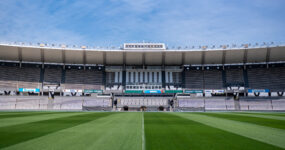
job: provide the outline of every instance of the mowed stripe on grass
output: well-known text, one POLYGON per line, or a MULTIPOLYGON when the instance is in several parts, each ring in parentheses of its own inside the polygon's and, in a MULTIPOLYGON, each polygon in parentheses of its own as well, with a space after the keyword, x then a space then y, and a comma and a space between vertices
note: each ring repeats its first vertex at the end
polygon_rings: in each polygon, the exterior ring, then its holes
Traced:
POLYGON ((83 114, 58 118, 34 122, 22 124, 10 126, 0 127, 0 148, 8 147, 9 146, 29 140, 43 136, 55 132, 68 128, 72 127, 103 117, 113 114, 114 113, 83 113, 83 114))
POLYGON ((283 117, 284 118, 285 117, 285 113, 279 112, 266 112, 268 113, 260 112, 237 112, 235 113, 246 114, 251 114, 265 116, 270 116, 283 117))
POLYGON ((259 117, 248 115, 242 115, 242 116, 238 114, 226 113, 198 113, 200 114, 209 116, 232 120, 244 122, 251 123, 264 126, 270 127, 274 128, 285 129, 285 120, 278 120, 271 118, 273 119, 259 117))
POLYGON ((285 115, 284 117, 280 116, 269 115, 265 115, 253 113, 245 113, 239 112, 241 113, 233 112, 231 113, 223 113, 226 114, 236 115, 243 116, 255 117, 262 118, 270 119, 281 120, 285 120, 285 115))
MULTIPOLYGON (((36 115, 26 116, 18 117, 14 117, 2 119, 0 119, 0 127, 16 125, 20 124, 24 124, 34 122, 46 120, 58 118, 72 116, 82 114, 82 112, 59 112, 55 113, 47 114, 36 115)), ((33 113, 37 113, 39 112, 35 112, 33 113)))
MULTIPOLYGON (((146 145, 146 149, 160 150, 174 150, 205 149, 212 149, 214 150, 229 149, 281 149, 281 148, 258 141, 226 131, 219 129, 191 120, 187 118, 180 117, 180 113, 144 113, 145 123, 145 129, 146 145)), ((189 117, 186 113, 185 115, 189 117)))
POLYGON ((2 113, 1 111, 0 119, 11 118, 19 117, 32 116, 36 116, 49 114, 56 113, 54 112, 29 112, 15 113, 2 113))
MULTIPOLYGON (((203 114, 193 113, 176 113, 177 116, 180 116, 186 118, 190 120, 193 120, 212 127, 226 131, 239 135, 250 138, 255 140, 273 145, 285 149, 285 130, 274 128, 259 125, 251 123, 243 122, 227 119, 220 118, 207 115, 206 116, 207 113, 203 114)), ((258 149, 260 148, 255 148, 258 149)))
POLYGON ((5 148, 5 149, 9 150, 16 149, 28 150, 49 149, 59 150, 64 149, 75 150, 82 149, 86 150, 90 149, 91 150, 95 149, 102 150, 123 150, 127 149, 134 150, 141 150, 142 140, 142 113, 115 113, 115 114, 104 117, 69 128, 43 136, 5 148))

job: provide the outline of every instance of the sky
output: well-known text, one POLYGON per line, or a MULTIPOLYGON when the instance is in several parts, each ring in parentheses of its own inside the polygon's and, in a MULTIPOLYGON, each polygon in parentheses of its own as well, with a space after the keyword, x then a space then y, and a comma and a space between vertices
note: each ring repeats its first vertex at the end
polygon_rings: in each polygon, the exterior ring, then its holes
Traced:
POLYGON ((232 44, 272 42, 285 42, 285 0, 0 0, 0 42, 22 42, 81 45, 96 46, 119 46, 124 43, 133 42, 162 42, 170 46, 214 45, 225 44, 232 44))

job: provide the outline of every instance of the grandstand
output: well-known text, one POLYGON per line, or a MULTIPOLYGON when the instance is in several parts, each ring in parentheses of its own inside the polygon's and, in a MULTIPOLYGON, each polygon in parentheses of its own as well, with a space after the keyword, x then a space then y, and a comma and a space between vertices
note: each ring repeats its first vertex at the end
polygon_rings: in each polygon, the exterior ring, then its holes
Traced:
POLYGON ((0 109, 5 110, 9 109, 24 110, 79 110, 110 111, 252 111, 256 110, 275 111, 285 111, 285 46, 279 45, 269 45, 251 46, 247 44, 232 47, 223 45, 219 48, 210 48, 206 47, 187 49, 171 49, 162 43, 126 43, 120 49, 94 49, 83 46, 78 48, 65 45, 49 46, 47 44, 29 45, 15 43, 11 44, 0 44, 0 109))

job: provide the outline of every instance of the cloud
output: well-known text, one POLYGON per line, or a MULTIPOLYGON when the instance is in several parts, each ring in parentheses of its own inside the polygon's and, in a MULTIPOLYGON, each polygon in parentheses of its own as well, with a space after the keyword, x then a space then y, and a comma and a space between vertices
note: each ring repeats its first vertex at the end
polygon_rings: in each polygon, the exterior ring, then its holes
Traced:
POLYGON ((61 1, 51 0, 47 1, 43 0, 36 1, 32 0, 19 1, 15 0, 2 0, 0 3, 0 41, 9 41, 40 42, 76 44, 111 46, 109 45, 119 45, 125 42, 140 42, 144 40, 151 42, 164 42, 170 45, 192 45, 221 44, 251 42, 276 41, 284 41, 285 11, 282 7, 285 2, 281 0, 255 0, 251 1, 245 0, 236 1, 220 0, 203 0, 199 1, 179 0, 174 1, 170 0, 142 0, 138 1, 130 0, 91 0, 69 1, 65 0, 61 1))

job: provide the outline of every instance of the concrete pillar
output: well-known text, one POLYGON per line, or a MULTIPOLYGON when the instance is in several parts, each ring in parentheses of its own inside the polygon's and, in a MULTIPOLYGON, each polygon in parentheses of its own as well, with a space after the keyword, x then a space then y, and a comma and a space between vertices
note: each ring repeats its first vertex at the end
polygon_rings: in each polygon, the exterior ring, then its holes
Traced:
POLYGON ((131 81, 133 84, 134 80, 134 72, 131 72, 131 81))
POLYGON ((165 71, 165 82, 168 83, 169 83, 169 80, 168 73, 169 72, 165 71))
POLYGON ((143 72, 140 72, 140 82, 143 83, 143 72))
POLYGON ((173 78, 172 73, 174 72, 168 72, 170 73, 169 78, 169 82, 172 83, 173 83, 173 78))
POLYGON ((135 73, 135 82, 138 83, 139 81, 139 72, 137 70, 135 73))
POLYGON ((159 71, 159 78, 158 82, 161 83, 162 83, 162 73, 163 72, 159 71))
POLYGON ((154 83, 157 83, 157 72, 154 72, 154 83))
POLYGON ((118 72, 115 72, 115 83, 118 83, 118 72))
POLYGON ((129 81, 129 73, 130 72, 126 71, 126 83, 130 82, 129 81))
POLYGON ((123 74, 122 76, 122 71, 120 71, 119 74, 119 82, 122 83, 122 78, 123 74))
POLYGON ((149 72, 149 83, 150 83, 154 82, 152 80, 152 72, 149 72))
POLYGON ((148 72, 144 72, 145 83, 148 83, 148 72))

